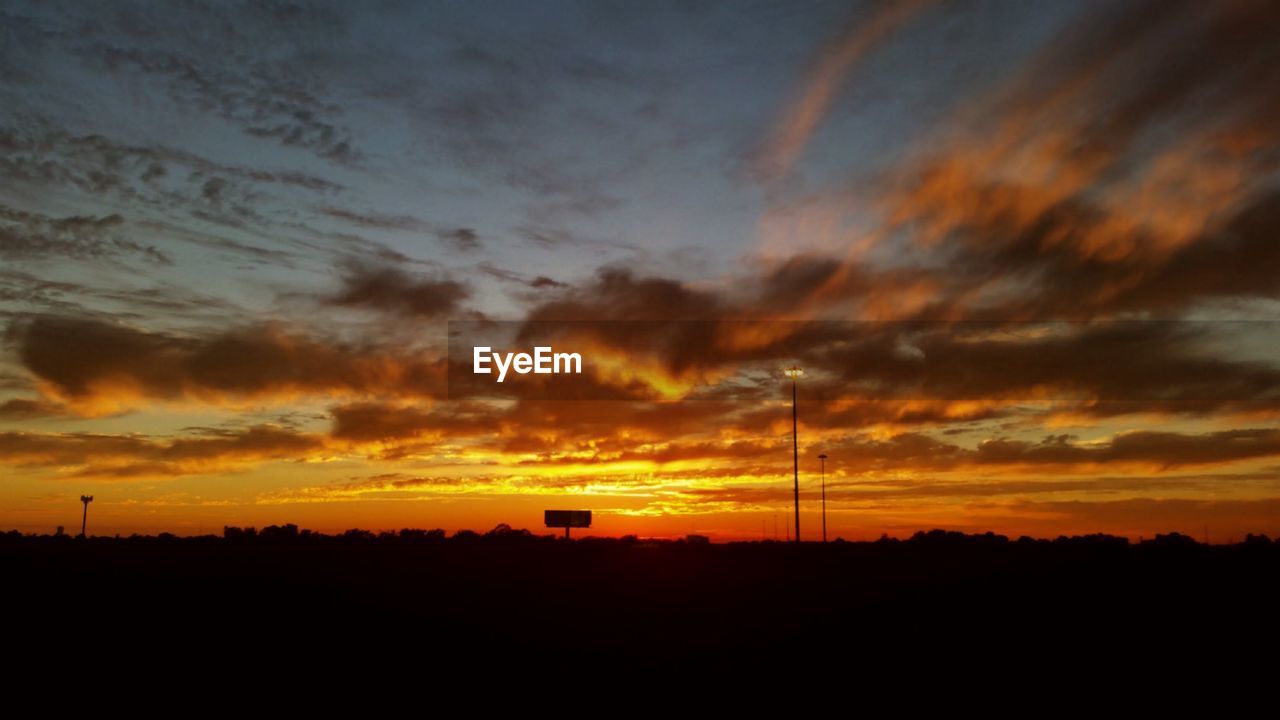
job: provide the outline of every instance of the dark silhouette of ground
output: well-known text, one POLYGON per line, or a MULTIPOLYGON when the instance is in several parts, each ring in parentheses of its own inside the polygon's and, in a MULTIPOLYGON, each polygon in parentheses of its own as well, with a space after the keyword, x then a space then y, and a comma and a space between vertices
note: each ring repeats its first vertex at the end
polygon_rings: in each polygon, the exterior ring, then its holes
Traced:
POLYGON ((41 646, 69 653, 87 639, 96 648, 126 647, 163 654, 208 650, 299 653, 354 644, 411 653, 415 663, 471 663, 517 667, 541 658, 570 663, 621 661, 697 664, 728 662, 845 662, 854 657, 877 662, 952 662, 982 650, 1009 660, 1062 653, 1123 654, 1132 660, 1198 648, 1222 649, 1275 637, 1280 543, 1255 535, 1240 544, 1208 546, 1176 533, 1140 543, 1099 535, 1049 541, 935 531, 904 540, 829 544, 664 542, 586 538, 569 541, 501 526, 488 533, 411 530, 378 534, 356 530, 332 537, 286 526, 260 530, 227 528, 223 536, 100 538, 0 535, 5 617, 39 629, 28 646, 10 644, 10 654, 41 646))

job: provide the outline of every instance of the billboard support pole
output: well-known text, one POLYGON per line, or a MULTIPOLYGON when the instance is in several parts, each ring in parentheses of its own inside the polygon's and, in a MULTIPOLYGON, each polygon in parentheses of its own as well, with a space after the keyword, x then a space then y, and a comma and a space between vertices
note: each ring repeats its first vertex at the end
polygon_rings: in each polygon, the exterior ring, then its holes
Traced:
POLYGON ((564 528, 564 539, 568 542, 571 538, 571 527, 591 528, 591 510, 544 510, 544 526, 551 528, 564 528))

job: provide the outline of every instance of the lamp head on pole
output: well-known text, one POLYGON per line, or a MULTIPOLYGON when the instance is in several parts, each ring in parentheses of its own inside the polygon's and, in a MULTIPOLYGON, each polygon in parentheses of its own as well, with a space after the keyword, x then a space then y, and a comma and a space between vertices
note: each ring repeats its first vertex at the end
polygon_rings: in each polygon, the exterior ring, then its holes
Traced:
POLYGON ((784 375, 793 380, 802 376, 803 376, 804 372, 800 367, 796 366, 792 366, 783 370, 784 375))
POLYGON ((828 455, 824 453, 823 453, 818 456, 819 459, 824 461, 828 459, 828 455))

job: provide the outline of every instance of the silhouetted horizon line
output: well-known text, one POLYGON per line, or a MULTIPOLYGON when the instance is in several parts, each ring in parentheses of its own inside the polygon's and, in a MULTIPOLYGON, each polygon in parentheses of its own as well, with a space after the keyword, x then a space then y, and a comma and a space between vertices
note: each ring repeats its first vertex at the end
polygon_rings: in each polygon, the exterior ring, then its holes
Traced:
MULTIPOLYGON (((544 534, 502 523, 485 532, 459 528, 451 533, 441 528, 407 528, 377 531, 355 528, 330 533, 304 528, 292 523, 272 524, 259 529, 255 526, 224 526, 221 534, 209 533, 182 535, 166 531, 153 534, 136 533, 89 534, 87 538, 59 531, 54 533, 23 532, 16 529, 0 530, 0 540, 33 539, 75 540, 258 541, 382 541, 405 542, 463 542, 475 540, 525 540, 537 542, 561 542, 565 540, 558 532, 544 534)), ((807 546, 946 542, 955 543, 1026 544, 1083 543, 1122 545, 1155 544, 1216 547, 1280 543, 1280 534, 1274 540, 1266 533, 1246 533, 1241 541, 1230 538, 1224 542, 1213 542, 1175 531, 1139 537, 1135 543, 1130 537, 1101 532, 1043 537, 1023 534, 1015 537, 993 531, 971 532, 935 528, 918 530, 905 537, 884 534, 874 540, 837 537, 825 543, 819 539, 805 539, 800 543, 807 546)), ((640 544, 795 545, 794 539, 770 538, 717 540, 708 535, 690 533, 683 536, 591 535, 574 538, 568 542, 640 544)))

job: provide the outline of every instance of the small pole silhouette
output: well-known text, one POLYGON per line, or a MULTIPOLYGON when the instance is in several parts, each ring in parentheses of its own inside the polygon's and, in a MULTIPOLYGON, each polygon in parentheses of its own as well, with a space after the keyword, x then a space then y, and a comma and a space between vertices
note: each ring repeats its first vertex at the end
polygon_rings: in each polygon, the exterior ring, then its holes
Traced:
POLYGON ((82 538, 86 538, 87 516, 87 510, 89 503, 93 501, 93 496, 89 495, 82 495, 80 499, 84 506, 82 518, 82 530, 80 536, 82 538))
POLYGON ((821 462, 822 512, 822 542, 827 543, 827 532, 825 498, 825 460, 829 457, 824 453, 818 456, 821 462))

